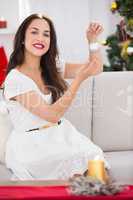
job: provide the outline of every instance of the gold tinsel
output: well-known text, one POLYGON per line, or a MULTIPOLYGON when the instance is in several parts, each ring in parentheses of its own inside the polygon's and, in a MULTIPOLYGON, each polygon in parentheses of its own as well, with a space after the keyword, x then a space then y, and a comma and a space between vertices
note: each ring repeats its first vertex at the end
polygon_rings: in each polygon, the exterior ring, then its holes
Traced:
POLYGON ((121 57, 125 59, 129 56, 128 55, 127 49, 130 43, 130 40, 127 40, 121 43, 122 48, 121 53, 121 57))
POLYGON ((128 19, 127 24, 127 29, 131 31, 133 31, 133 18, 129 18, 131 19, 128 19))

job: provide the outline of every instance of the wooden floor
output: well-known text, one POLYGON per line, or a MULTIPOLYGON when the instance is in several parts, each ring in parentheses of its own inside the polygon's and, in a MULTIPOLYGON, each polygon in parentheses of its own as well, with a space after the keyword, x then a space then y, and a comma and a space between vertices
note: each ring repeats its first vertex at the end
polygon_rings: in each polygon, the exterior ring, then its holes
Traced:
POLYGON ((8 180, 10 181, 0 181, 0 186, 57 186, 66 185, 64 186, 68 185, 69 182, 68 181, 58 180, 49 180, 43 181, 45 180, 39 181, 14 181, 8 180))

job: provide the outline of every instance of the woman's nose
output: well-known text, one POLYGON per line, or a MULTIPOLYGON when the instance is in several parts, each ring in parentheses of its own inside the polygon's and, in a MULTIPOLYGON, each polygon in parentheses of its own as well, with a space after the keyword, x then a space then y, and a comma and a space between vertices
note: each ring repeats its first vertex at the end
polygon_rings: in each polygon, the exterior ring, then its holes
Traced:
POLYGON ((45 40, 43 35, 41 34, 39 34, 37 39, 41 42, 43 42, 45 40))

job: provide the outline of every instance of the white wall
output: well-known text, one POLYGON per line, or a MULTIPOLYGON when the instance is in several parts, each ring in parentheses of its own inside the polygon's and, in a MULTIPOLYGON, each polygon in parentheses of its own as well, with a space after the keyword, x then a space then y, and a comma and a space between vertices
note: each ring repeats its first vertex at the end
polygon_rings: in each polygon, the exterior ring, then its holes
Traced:
POLYGON ((36 4, 36 0, 29 0, 31 11, 31 13, 38 12, 44 13, 46 15, 53 19, 57 33, 57 35, 59 46, 63 55, 64 59, 69 60, 81 60, 85 59, 85 57, 87 49, 85 38, 85 29, 86 29, 89 17, 89 11, 88 0, 84 0, 82 4, 81 0, 53 0, 38 0, 37 6, 36 4))
MULTIPOLYGON (((8 28, 7 32, 12 33, 13 31, 17 29, 18 25, 18 17, 19 13, 18 6, 18 0, 14 0, 10 1, 11 0, 6 0, 2 1, 2 0, 0 2, 0 18, 3 17, 7 20, 7 24, 8 28)), ((3 45, 5 47, 7 55, 8 55, 9 58, 9 56, 12 51, 13 35, 11 34, 2 34, 4 29, 0 29, 0 46, 3 45)))
MULTIPOLYGON (((0 6, 0 15, 5 17, 8 21, 9 28, 16 31, 16 27, 18 27, 20 21, 27 16, 32 13, 38 12, 47 15, 53 19, 57 33, 58 42, 61 54, 64 59, 68 61, 84 61, 87 57, 88 52, 88 48, 87 41, 85 37, 85 32, 86 28, 90 21, 99 21, 104 27, 104 33, 100 36, 101 40, 105 39, 107 35, 113 32, 114 28, 113 24, 115 24, 115 16, 112 16, 110 10, 111 0, 66 0, 24 0, 5 0, 0 6), (110 21, 113 19, 113 22, 110 21)), ((4 34, 0 34, 0 46, 2 43, 5 47, 6 51, 9 57, 12 50, 13 35, 4 34)), ((104 53, 104 59, 106 63, 106 57, 104 53)))

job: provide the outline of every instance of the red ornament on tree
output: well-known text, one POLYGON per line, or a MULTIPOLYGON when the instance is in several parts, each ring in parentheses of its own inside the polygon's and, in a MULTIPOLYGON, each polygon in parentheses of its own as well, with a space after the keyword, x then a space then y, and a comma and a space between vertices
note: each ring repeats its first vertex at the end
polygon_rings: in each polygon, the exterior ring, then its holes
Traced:
POLYGON ((7 68, 8 62, 5 51, 3 46, 1 46, 0 49, 0 86, 1 86, 5 79, 7 68))
POLYGON ((1 20, 0 18, 0 29, 5 28, 7 28, 7 21, 2 18, 1 20))

